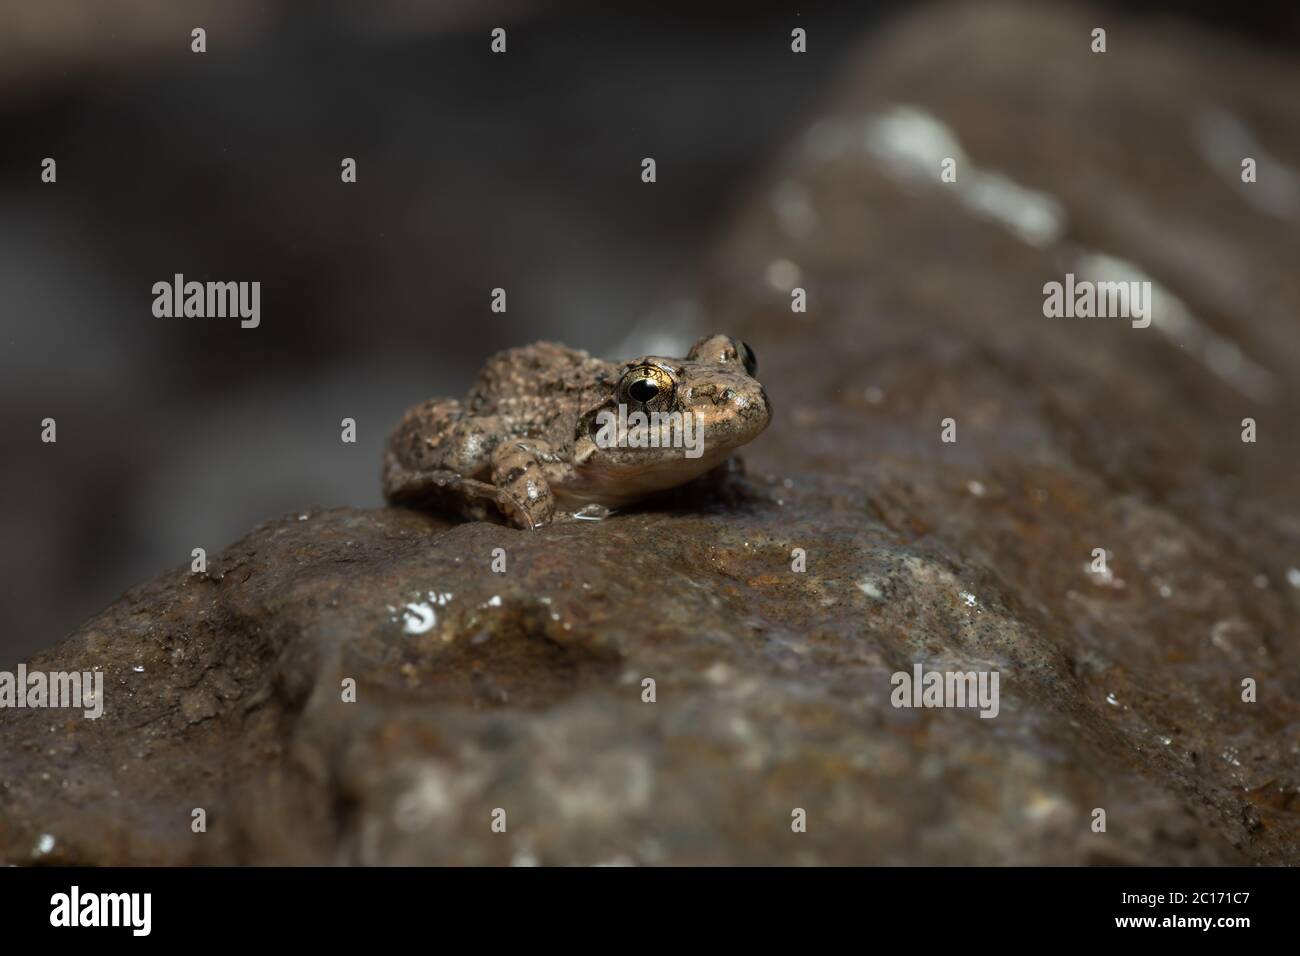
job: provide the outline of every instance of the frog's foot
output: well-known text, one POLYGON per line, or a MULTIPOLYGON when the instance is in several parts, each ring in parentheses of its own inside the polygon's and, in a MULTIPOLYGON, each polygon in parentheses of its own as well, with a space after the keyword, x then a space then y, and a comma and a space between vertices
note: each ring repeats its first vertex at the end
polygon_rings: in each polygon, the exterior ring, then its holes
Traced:
POLYGON ((563 467, 562 463, 545 442, 531 438, 506 441, 493 452, 491 462, 492 483, 512 504, 500 509, 518 527, 535 528, 549 523, 556 512, 556 502, 550 479, 555 476, 556 469, 563 467))

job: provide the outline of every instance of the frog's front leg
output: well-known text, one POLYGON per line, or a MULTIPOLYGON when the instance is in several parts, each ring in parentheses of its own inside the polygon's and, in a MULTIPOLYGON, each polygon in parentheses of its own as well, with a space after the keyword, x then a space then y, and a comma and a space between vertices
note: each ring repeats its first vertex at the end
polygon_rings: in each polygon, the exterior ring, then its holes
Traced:
POLYGON ((521 527, 535 528, 550 522, 556 511, 556 499, 554 487, 564 479, 570 468, 545 440, 522 438, 507 440, 495 449, 491 457, 491 483, 507 495, 517 508, 506 516, 521 527))

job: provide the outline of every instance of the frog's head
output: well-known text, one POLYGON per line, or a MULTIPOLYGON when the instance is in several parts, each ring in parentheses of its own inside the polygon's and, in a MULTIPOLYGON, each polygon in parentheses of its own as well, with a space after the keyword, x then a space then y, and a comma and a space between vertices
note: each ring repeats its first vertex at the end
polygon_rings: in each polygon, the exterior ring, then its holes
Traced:
POLYGON ((577 426, 575 460, 586 499, 613 506, 689 481, 725 460, 735 450, 755 438, 770 422, 771 408, 763 386, 756 378, 756 356, 745 342, 723 335, 714 335, 697 341, 684 359, 648 355, 620 365, 606 399, 581 417, 577 426))

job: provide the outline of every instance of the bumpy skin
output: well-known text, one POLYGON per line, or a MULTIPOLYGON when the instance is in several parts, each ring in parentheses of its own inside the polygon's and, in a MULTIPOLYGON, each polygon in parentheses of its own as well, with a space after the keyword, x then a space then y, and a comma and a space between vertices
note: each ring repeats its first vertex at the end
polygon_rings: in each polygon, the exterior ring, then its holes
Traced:
POLYGON ((494 510, 519 527, 536 528, 557 516, 592 504, 614 509, 655 492, 686 483, 725 463, 732 451, 756 437, 770 422, 771 408, 762 385, 755 378, 754 352, 739 340, 716 334, 696 342, 685 359, 649 355, 629 362, 608 362, 548 341, 502 352, 489 359, 464 401, 435 398, 409 409, 388 442, 382 476, 384 495, 391 504, 443 511, 477 521, 491 516, 494 510), (617 414, 620 403, 633 411, 698 413, 703 430, 703 455, 690 459, 683 448, 599 447, 595 439, 601 410, 617 414))

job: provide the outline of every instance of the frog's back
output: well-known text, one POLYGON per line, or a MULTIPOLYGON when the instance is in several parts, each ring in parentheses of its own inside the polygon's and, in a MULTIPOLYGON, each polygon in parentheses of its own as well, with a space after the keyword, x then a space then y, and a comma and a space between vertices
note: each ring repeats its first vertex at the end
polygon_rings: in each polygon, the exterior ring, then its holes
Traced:
POLYGON ((585 352, 551 342, 539 342, 526 346, 508 349, 494 355, 485 362, 466 398, 466 410, 475 415, 497 415, 507 420, 516 434, 540 437, 568 445, 571 441, 573 428, 579 416, 613 388, 615 373, 612 365, 585 352))

